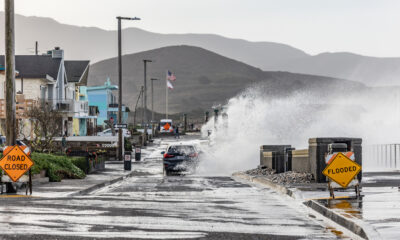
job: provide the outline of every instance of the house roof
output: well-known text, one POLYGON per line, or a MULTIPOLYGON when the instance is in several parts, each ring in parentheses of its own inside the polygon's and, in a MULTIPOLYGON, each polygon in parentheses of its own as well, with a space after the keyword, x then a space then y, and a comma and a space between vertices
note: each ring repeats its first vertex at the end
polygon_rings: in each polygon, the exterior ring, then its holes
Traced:
MULTIPOLYGON (((54 58, 50 55, 16 55, 15 58, 16 67, 15 68, 19 73, 17 78, 46 78, 47 75, 53 78, 53 79, 57 79, 58 72, 60 67, 61 59, 59 58, 54 58)), ((5 66, 5 62, 4 55, 0 55, 0 65, 5 66)))
POLYGON ((108 78, 104 84, 104 85, 97 86, 87 87, 86 91, 90 91, 103 90, 107 89, 112 90, 117 90, 118 88, 118 86, 116 85, 112 85, 110 79, 108 78))
POLYGON ((66 70, 67 81, 70 82, 79 83, 79 85, 87 85, 88 72, 89 68, 89 61, 64 61, 65 70, 66 70))

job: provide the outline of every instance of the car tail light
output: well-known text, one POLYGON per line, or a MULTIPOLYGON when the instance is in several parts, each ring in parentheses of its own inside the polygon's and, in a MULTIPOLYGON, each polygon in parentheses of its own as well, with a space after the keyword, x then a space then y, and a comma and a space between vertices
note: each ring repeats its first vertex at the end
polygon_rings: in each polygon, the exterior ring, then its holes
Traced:
POLYGON ((164 158, 172 158, 175 156, 167 153, 166 153, 164 154, 164 158))
POLYGON ((188 156, 190 157, 197 157, 199 155, 197 153, 193 153, 188 156))

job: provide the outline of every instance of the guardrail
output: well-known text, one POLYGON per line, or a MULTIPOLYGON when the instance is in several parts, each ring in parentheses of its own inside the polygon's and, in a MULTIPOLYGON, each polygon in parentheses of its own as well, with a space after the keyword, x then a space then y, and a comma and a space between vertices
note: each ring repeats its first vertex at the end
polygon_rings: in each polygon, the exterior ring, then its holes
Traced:
POLYGON ((365 163, 368 164, 368 167, 372 168, 389 169, 396 170, 400 169, 400 144, 376 144, 372 145, 368 145, 363 148, 363 158, 365 163))

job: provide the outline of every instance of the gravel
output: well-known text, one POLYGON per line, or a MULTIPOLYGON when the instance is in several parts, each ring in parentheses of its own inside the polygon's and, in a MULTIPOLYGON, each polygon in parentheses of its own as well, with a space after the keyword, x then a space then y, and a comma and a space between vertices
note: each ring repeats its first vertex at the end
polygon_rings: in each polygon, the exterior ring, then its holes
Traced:
POLYGON ((312 181, 312 174, 308 173, 301 173, 290 171, 282 173, 276 174, 274 170, 267 168, 258 166, 260 167, 253 169, 252 169, 245 172, 247 174, 254 176, 263 176, 275 183, 282 184, 303 183, 311 183, 312 181))

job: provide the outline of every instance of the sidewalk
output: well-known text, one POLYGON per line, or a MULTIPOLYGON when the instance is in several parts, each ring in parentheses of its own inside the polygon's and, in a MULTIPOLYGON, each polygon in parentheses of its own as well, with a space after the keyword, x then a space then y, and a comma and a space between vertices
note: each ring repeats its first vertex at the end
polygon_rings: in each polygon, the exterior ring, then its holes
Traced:
POLYGON ((87 175, 85 179, 64 179, 60 182, 54 182, 42 183, 37 185, 33 185, 33 192, 32 196, 41 197, 64 197, 78 195, 88 193, 95 190, 99 188, 113 183, 135 174, 135 171, 124 171, 124 164, 114 164, 106 163, 105 170, 99 171, 92 174, 87 175))
POLYGON ((335 195, 338 199, 330 199, 329 192, 325 183, 293 184, 281 185, 273 182, 262 176, 251 176, 241 172, 233 174, 234 177, 261 184, 269 187, 277 191, 288 195, 302 202, 309 207, 353 232, 361 237, 369 239, 399 239, 400 233, 400 172, 395 171, 391 172, 367 172, 363 173, 362 189, 362 199, 355 199, 355 194, 353 188, 342 192, 335 191, 335 195))

